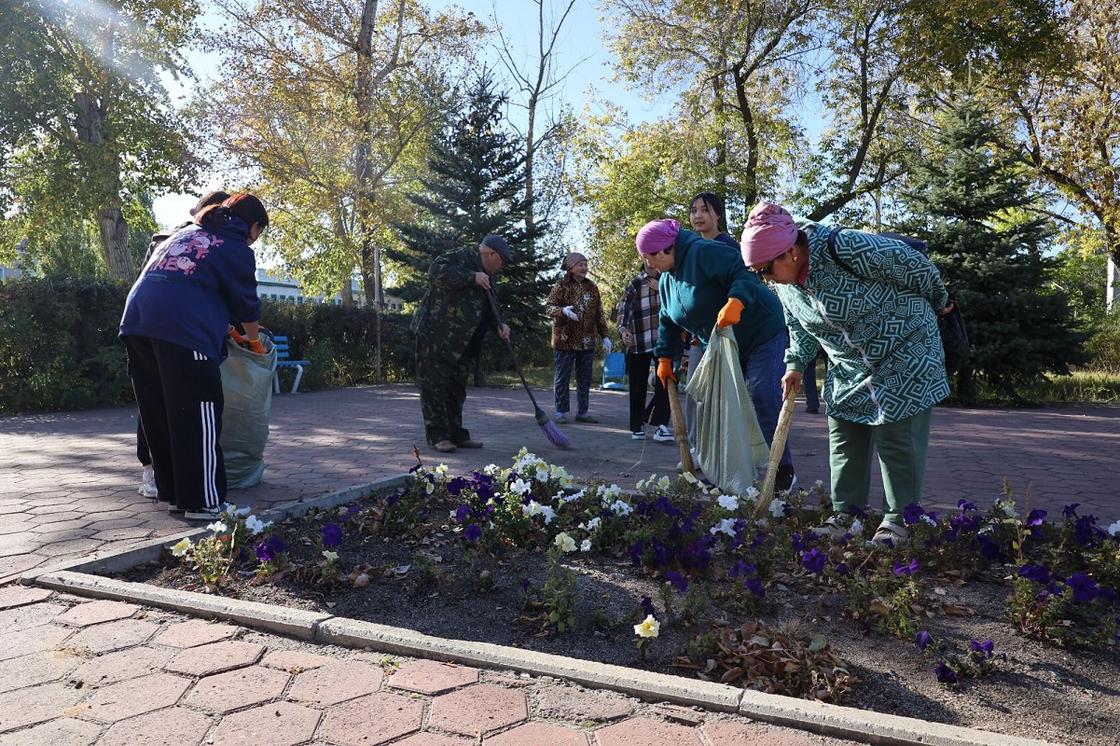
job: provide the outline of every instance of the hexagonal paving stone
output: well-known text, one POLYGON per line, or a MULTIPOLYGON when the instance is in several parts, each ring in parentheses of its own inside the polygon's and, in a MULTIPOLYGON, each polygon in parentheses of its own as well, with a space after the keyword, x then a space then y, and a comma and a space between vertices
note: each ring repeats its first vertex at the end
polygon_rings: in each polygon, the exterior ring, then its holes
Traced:
POLYGON ((70 681, 79 682, 86 686, 98 687, 144 675, 161 668, 173 656, 173 651, 144 646, 109 653, 86 660, 70 676, 70 681))
POLYGON ((308 672, 298 674, 288 694, 289 699, 318 704, 326 706, 378 691, 384 676, 381 669, 372 665, 358 662, 342 661, 328 664, 308 672))
POLYGON ((425 694, 433 695, 478 682, 479 671, 472 668, 435 661, 421 659, 406 662, 387 679, 388 686, 425 694))
POLYGON ((12 658, 35 652, 52 649, 73 632, 72 629, 56 625, 45 625, 15 632, 4 632, 3 645, 0 645, 0 660, 12 658))
POLYGON ((105 686, 95 691, 86 703, 89 708, 82 716, 106 722, 113 722, 174 705, 191 684, 190 680, 185 678, 163 673, 157 673, 105 686))
POLYGON ((701 746, 701 741, 695 728, 642 717, 633 717, 599 729, 593 732, 598 746, 632 746, 637 743, 646 746, 701 746))
POLYGON ((332 662, 332 658, 298 650, 275 650, 267 653, 261 663, 262 665, 287 671, 291 673, 299 673, 317 668, 332 662))
POLYGON ((180 707, 160 710, 118 722, 110 727, 98 742, 98 746, 135 746, 139 744, 146 746, 177 746, 200 743, 212 724, 211 718, 197 712, 180 707))
POLYGON ((238 629, 236 626, 214 623, 199 619, 194 619, 187 621, 170 625, 152 641, 159 644, 179 648, 188 648, 225 640, 235 635, 238 629))
POLYGON ((222 720, 211 736, 209 742, 217 745, 244 746, 290 746, 310 740, 320 719, 321 712, 288 702, 277 702, 226 716, 222 720))
POLYGON ((525 693, 487 684, 478 684, 451 693, 438 696, 433 700, 429 724, 442 730, 474 737, 521 722, 528 717, 527 702, 525 693))
POLYGON ((371 746, 389 741, 420 729, 423 719, 424 702, 388 692, 360 698, 328 709, 319 733, 320 737, 342 746, 371 746))
POLYGON ((82 629, 66 640, 66 647, 97 653, 101 653, 143 644, 160 628, 157 624, 136 619, 123 619, 116 621, 96 625, 82 629))
POLYGON ((53 719, 62 716, 65 710, 80 700, 84 693, 60 683, 49 683, 38 686, 17 690, 0 695, 0 732, 53 719))
POLYGON ((265 646, 253 643, 234 641, 225 641, 187 649, 177 653, 165 667, 168 670, 200 676, 205 676, 251 665, 257 662, 265 650, 265 646))
POLYGON ((8 632, 19 631, 46 624, 67 610, 67 606, 57 603, 42 603, 14 608, 0 612, 0 628, 8 632))
POLYGON ((62 651, 50 651, 30 654, 0 662, 0 693, 57 680, 71 671, 79 664, 80 660, 76 655, 62 651))
POLYGON ((0 609, 7 609, 39 602, 44 600, 50 596, 52 591, 44 588, 27 587, 13 584, 8 586, 0 587, 0 609))
POLYGON ((0 743, 4 746, 43 746, 48 743, 54 746, 87 746, 96 742, 103 726, 93 723, 70 718, 59 718, 18 732, 0 736, 0 743))
POLYGON ((253 666, 206 677, 199 681, 184 701, 185 705, 210 712, 224 713, 272 700, 282 695, 290 677, 288 673, 258 666, 253 666))
POLYGON ((719 721, 705 724, 701 730, 711 746, 737 746, 741 744, 765 744, 765 746, 810 746, 813 742, 809 737, 792 730, 787 730, 759 724, 730 721, 719 721))
POLYGON ((412 735, 402 740, 395 742, 393 746, 470 746, 476 743, 475 741, 441 734, 426 732, 420 732, 412 735))
POLYGON ((595 721, 600 722, 612 720, 627 716, 633 711, 633 704, 623 697, 603 691, 578 689, 571 686, 552 686, 540 690, 537 695, 537 712, 541 717, 572 721, 595 721))
POLYGON ((512 729, 484 739, 483 743, 487 746, 521 746, 525 744, 547 744, 551 746, 587 746, 588 742, 586 735, 581 731, 552 723, 538 722, 532 722, 520 725, 512 729))
POLYGON ((73 626, 83 627, 129 617, 135 613, 139 607, 131 604, 107 600, 99 600, 90 602, 78 604, 56 618, 56 622, 73 626))

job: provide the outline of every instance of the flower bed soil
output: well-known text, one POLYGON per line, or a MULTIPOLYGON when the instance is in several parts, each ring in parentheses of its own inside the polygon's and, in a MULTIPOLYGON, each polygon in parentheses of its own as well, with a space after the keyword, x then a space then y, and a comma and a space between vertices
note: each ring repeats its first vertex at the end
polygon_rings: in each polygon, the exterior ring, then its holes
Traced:
MULTIPOLYGON (((695 672, 672 665, 694 637, 720 618, 734 626, 755 620, 800 637, 824 636, 835 654, 859 681, 840 704, 910 717, 1068 743, 1115 743, 1120 727, 1120 657, 1115 649, 1087 652, 1064 650, 1016 635, 1008 623, 1004 609, 1009 587, 997 576, 979 576, 962 585, 934 578, 923 605, 930 610, 923 626, 936 636, 967 650, 970 639, 992 639, 998 658, 995 672, 948 689, 935 680, 932 663, 912 642, 867 632, 847 614, 847 599, 808 576, 778 574, 772 580, 758 614, 710 607, 693 627, 663 620, 659 637, 651 641, 644 660, 639 657, 633 629, 643 595, 655 598, 659 616, 666 617, 659 595, 661 584, 624 559, 573 553, 563 563, 578 574, 576 630, 542 636, 538 625, 517 621, 523 615, 527 588, 541 588, 547 576, 547 561, 543 553, 512 551, 491 567, 493 589, 483 590, 477 582, 478 568, 465 556, 462 541, 450 526, 443 526, 421 539, 392 539, 349 532, 337 550, 342 571, 362 565, 372 566, 370 585, 353 589, 346 581, 324 585, 283 575, 257 585, 247 571, 234 574, 220 592, 234 597, 403 627, 440 637, 487 642, 692 677, 695 672), (964 617, 940 613, 946 606, 974 612, 964 617)), ((314 567, 322 548, 305 537, 317 536, 324 521, 337 519, 332 511, 278 523, 270 532, 288 545, 290 565, 314 567)), ((185 590, 204 591, 196 573, 168 554, 162 562, 141 566, 123 575, 125 579, 185 590)))

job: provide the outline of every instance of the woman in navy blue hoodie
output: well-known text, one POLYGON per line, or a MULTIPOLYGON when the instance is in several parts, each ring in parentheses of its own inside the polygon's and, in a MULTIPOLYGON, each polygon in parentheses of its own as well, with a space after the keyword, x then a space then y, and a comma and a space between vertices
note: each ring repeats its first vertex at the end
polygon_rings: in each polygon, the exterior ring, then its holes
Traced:
POLYGON ((187 518, 209 520, 217 517, 226 492, 224 465, 220 444, 223 398, 219 366, 226 355, 225 341, 231 320, 241 322, 254 352, 264 352, 259 337, 260 302, 256 291, 255 258, 251 245, 268 226, 268 214, 258 197, 239 192, 220 204, 209 207, 195 215, 195 224, 181 229, 156 248, 128 295, 119 333, 128 351, 129 372, 152 459, 159 496, 171 511, 184 511, 187 518))

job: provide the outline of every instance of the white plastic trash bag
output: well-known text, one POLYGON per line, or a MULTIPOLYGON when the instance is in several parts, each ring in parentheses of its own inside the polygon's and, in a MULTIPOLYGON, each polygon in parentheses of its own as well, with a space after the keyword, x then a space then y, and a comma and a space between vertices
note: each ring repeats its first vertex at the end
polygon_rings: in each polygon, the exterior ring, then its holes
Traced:
POLYGON ((696 402, 695 446, 698 464, 707 479, 727 493, 745 494, 756 478, 757 470, 766 468, 769 458, 769 449, 762 432, 739 363, 739 354, 732 328, 715 329, 701 361, 688 382, 684 392, 696 402))
MULTIPOLYGON (((265 468, 263 456, 269 433, 273 376, 277 362, 277 351, 270 341, 266 343, 267 353, 258 354, 245 349, 227 339, 228 356, 221 366, 221 372, 224 401, 221 441, 228 489, 249 488, 261 482, 265 468)), ((265 335, 261 335, 262 340, 268 339, 265 335)))

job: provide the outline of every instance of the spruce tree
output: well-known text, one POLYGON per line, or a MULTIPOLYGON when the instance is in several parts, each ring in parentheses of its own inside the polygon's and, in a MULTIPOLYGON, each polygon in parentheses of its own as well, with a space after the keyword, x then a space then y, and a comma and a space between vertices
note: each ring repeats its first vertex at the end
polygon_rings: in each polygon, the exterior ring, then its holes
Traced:
POLYGON ((500 274, 497 294, 515 345, 528 351, 545 343, 545 320, 541 311, 550 286, 545 274, 557 264, 534 249, 547 226, 539 222, 530 236, 524 226, 526 178, 523 141, 504 124, 505 95, 497 91, 489 71, 484 70, 471 82, 458 109, 432 145, 428 159, 428 176, 420 180, 424 188, 407 198, 421 209, 422 218, 416 223, 396 226, 406 248, 389 252, 389 258, 405 266, 398 289, 402 297, 413 302, 420 299, 428 287, 428 267, 439 254, 457 247, 476 247, 487 234, 501 234, 511 246, 513 261, 505 265, 500 274))
POLYGON ((970 91, 959 94, 938 116, 938 134, 931 152, 912 168, 910 187, 901 200, 908 216, 897 229, 926 241, 952 297, 962 310, 972 347, 969 367, 958 374, 957 395, 966 404, 977 400, 976 376, 981 377, 998 396, 1022 402, 1021 388, 1049 372, 1068 374, 1070 364, 1082 360, 1083 335, 1076 331, 1067 297, 1047 284, 1053 261, 1044 255, 1055 234, 1051 221, 1033 209, 1042 203, 1014 157, 995 148, 997 129, 988 111, 970 91))

